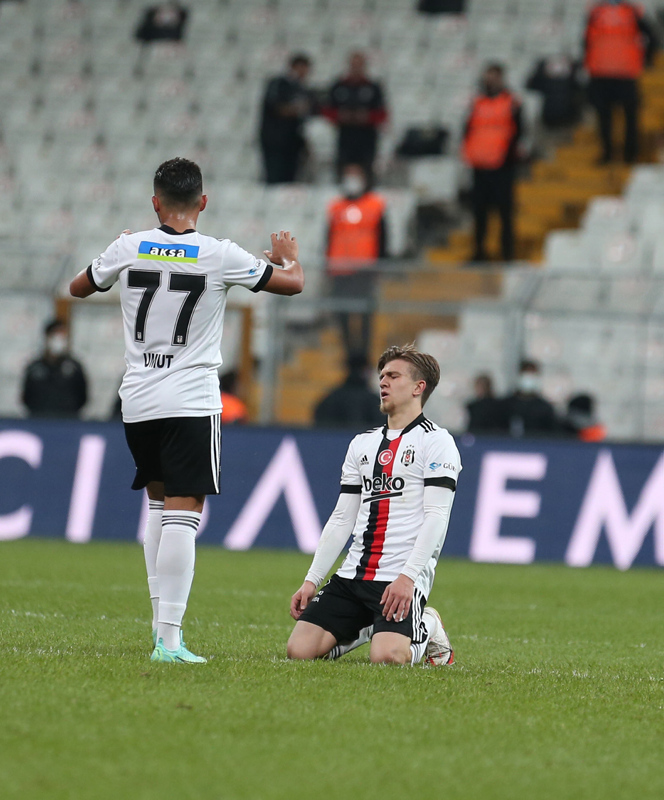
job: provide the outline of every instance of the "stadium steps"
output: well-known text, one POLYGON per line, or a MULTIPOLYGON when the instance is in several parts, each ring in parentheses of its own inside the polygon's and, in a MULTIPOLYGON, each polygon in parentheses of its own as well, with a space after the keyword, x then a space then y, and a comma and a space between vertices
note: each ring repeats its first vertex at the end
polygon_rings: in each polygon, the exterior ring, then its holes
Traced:
POLYGON ((297 350, 289 361, 283 364, 280 369, 276 403, 276 420, 279 424, 300 426, 312 424, 314 410, 318 402, 332 389, 342 382, 346 374, 344 350, 340 334, 334 325, 329 325, 319 333, 317 345, 297 350))
MULTIPOLYGON (((443 271, 431 268, 417 273, 412 280, 408 277, 383 279, 378 290, 379 311, 374 315, 370 357, 373 363, 389 345, 415 341, 422 330, 456 331, 457 325, 456 313, 431 313, 431 304, 439 304, 442 311, 447 304, 456 306, 468 300, 499 297, 502 290, 502 276, 479 269, 463 270, 452 267, 443 271), (424 313, 407 308, 411 304, 428 304, 430 313, 424 313)), ((307 425, 312 423, 314 409, 321 398, 342 382, 345 376, 345 354, 337 326, 332 322, 319 333, 319 340, 315 345, 300 349, 280 368, 276 407, 276 421, 285 425, 307 425)))
MULTIPOLYGON (((555 229, 577 227, 590 199, 598 195, 620 195, 630 175, 630 166, 618 163, 602 166, 597 165, 600 154, 600 145, 595 125, 581 124, 574 132, 571 143, 557 147, 552 161, 539 161, 533 165, 529 179, 518 181, 516 189, 516 258, 537 262, 541 260, 544 241, 548 232, 555 229)), ((650 163, 659 159, 662 148, 661 132, 664 128, 664 53, 659 53, 652 68, 646 71, 641 79, 640 142, 640 161, 650 163)), ((447 247, 430 249, 428 256, 431 263, 441 265, 463 263, 471 257, 473 249, 472 230, 460 230, 452 233, 447 247)), ((493 218, 490 223, 487 239, 487 251, 498 254, 500 246, 499 226, 493 218)), ((617 111, 615 125, 617 151, 620 146, 624 126, 621 114, 617 111)))

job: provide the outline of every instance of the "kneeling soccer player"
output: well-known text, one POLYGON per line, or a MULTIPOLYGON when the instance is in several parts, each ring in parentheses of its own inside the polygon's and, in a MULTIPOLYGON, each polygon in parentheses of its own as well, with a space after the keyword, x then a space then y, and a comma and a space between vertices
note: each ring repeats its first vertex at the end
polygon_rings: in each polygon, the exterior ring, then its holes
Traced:
POLYGON ((427 664, 453 664, 454 654, 438 613, 425 605, 433 583, 437 561, 444 542, 461 465, 459 453, 451 435, 424 417, 421 409, 439 381, 440 371, 436 359, 409 346, 389 348, 379 359, 381 410, 388 415, 386 425, 355 437, 349 446, 342 472, 340 497, 321 537, 312 565, 301 588, 292 596, 290 613, 297 621, 288 643, 289 659, 335 658, 370 640, 370 659, 374 663, 416 664, 425 656, 427 664), (352 532, 353 542, 344 563, 321 591, 317 591, 352 532))

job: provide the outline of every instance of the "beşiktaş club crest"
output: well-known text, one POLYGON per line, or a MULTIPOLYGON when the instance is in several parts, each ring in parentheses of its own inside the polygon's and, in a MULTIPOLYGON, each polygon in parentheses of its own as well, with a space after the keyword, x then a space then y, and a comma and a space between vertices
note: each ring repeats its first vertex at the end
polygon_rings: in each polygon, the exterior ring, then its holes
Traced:
POLYGON ((402 456, 401 460, 403 465, 409 466, 413 463, 415 456, 415 451, 413 446, 409 445, 406 449, 402 456))

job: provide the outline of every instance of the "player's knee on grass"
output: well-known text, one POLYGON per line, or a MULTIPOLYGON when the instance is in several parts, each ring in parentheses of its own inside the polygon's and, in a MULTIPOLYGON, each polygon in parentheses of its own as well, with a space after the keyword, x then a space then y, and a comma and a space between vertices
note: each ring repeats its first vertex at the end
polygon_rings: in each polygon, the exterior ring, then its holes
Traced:
POLYGON ((372 663, 383 664, 393 664, 402 665, 409 664, 411 660, 410 645, 410 639, 399 634, 381 633, 376 633, 372 639, 370 654, 370 659, 372 663))
POLYGON ((298 621, 287 643, 287 655, 289 659, 298 660, 312 660, 323 657, 329 653, 336 643, 334 636, 318 626, 302 621, 298 621))

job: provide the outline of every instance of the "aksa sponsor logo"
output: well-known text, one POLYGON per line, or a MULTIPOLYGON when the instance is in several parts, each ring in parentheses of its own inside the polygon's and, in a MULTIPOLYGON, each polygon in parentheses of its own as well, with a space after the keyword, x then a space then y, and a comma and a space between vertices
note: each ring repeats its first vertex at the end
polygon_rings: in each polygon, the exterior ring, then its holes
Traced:
POLYGON ((139 259, 174 261, 178 262, 193 263, 197 262, 199 253, 199 246, 184 244, 177 247, 168 246, 161 243, 144 241, 139 244, 138 255, 139 259))

